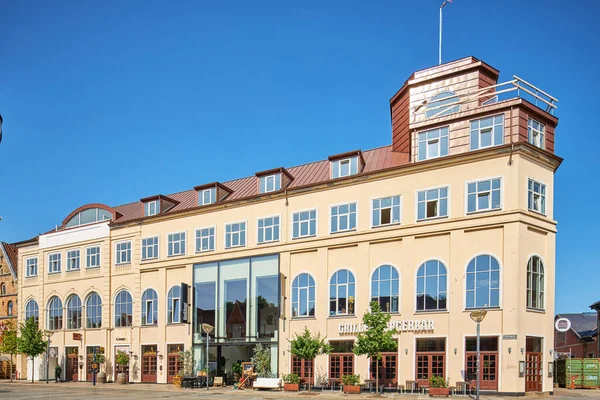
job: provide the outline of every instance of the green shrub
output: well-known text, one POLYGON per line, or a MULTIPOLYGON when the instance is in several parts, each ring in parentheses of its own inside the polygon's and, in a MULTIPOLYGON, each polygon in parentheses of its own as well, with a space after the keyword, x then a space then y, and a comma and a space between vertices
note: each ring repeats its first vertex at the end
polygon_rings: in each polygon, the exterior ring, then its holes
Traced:
POLYGON ((434 375, 429 378, 429 386, 433 388, 444 388, 448 387, 448 383, 446 381, 443 377, 434 375))
POLYGON ((292 372, 292 374, 288 374, 283 376, 283 379, 285 383, 292 384, 299 384, 300 382, 300 378, 297 374, 293 374, 292 372))
POLYGON ((358 386, 360 383, 360 375, 342 375, 341 380, 344 386, 358 386))

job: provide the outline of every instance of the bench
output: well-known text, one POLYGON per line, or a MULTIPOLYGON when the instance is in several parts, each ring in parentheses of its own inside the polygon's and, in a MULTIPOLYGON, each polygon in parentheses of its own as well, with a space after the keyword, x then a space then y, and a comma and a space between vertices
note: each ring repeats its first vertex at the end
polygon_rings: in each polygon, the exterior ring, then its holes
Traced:
POLYGON ((256 389, 280 389, 282 386, 282 379, 280 378, 256 378, 253 383, 253 388, 256 389))

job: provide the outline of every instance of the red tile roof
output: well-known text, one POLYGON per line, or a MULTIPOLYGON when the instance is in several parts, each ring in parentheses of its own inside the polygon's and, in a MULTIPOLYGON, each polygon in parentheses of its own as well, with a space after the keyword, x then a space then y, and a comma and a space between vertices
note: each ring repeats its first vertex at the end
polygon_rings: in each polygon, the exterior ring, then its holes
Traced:
POLYGON ((0 242, 0 245, 3 246, 8 257, 13 270, 14 276, 17 277, 18 271, 18 252, 17 247, 11 244, 3 242, 0 242))
MULTIPOLYGON (((330 161, 324 160, 288 168, 286 169, 293 178, 287 189, 291 189, 321 183, 331 179, 330 174, 330 161)), ((408 163, 408 155, 392 152, 391 145, 362 152, 365 161, 365 165, 362 173, 368 173, 393 167, 408 163)), ((222 202, 230 202, 259 195, 256 175, 221 183, 232 191, 222 202)), ((168 195, 167 196, 180 203, 175 206, 165 213, 167 214, 197 207, 197 191, 193 189, 168 195)), ((113 222, 120 223, 143 218, 143 208, 140 201, 113 207, 116 212, 122 215, 113 222)))

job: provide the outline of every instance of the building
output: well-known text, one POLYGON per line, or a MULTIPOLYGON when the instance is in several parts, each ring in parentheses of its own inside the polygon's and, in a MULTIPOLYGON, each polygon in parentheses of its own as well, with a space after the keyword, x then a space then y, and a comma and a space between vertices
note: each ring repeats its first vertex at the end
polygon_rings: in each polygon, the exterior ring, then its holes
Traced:
POLYGON ((586 312, 582 313, 557 314, 555 319, 564 318, 568 319, 572 325, 568 331, 564 332, 555 331, 555 335, 554 348, 558 358, 594 358, 599 357, 597 350, 598 333, 597 316, 596 312, 586 312))
POLYGON ((596 312, 597 321, 596 326, 596 356, 600 358, 600 341, 598 338, 598 332, 600 329, 600 301, 598 301, 591 305, 590 304, 590 309, 595 310, 596 312))
MULTIPOLYGON (((17 313, 18 308, 17 299, 17 249, 11 244, 0 242, 0 333, 9 321, 17 322, 17 313)), ((0 354, 0 379, 6 379, 10 378, 10 355, 6 354, 0 354)), ((13 371, 15 367, 13 364, 13 371)))
MULTIPOLYGON (((237 180, 204 184, 178 194, 145 196, 136 202, 115 207, 90 203, 71 212, 57 229, 18 245, 22 269, 19 291, 20 318, 35 317, 44 328, 53 331, 49 365, 64 363, 67 379, 90 380, 91 350, 105 348, 109 377, 116 372, 111 363, 118 349, 132 354, 128 377, 134 381, 168 383, 178 369, 177 351, 190 349, 205 366, 203 322, 216 327, 210 334, 209 366, 221 374, 230 373, 235 362, 249 360, 256 343, 268 344, 272 352, 272 370, 280 374, 294 372, 318 385, 353 371, 364 379, 373 375, 371 362, 350 352, 356 332, 362 329, 361 317, 373 299, 392 315, 392 325, 398 329, 398 349, 387 352, 380 364, 381 382, 391 389, 412 380, 425 387, 431 375, 442 375, 452 382, 475 381, 475 326, 468 314, 475 309, 489 310, 482 324, 482 390, 492 392, 553 391, 547 365, 552 362, 556 225, 553 199, 554 173, 562 160, 554 154, 555 99, 519 78, 497 85, 499 71, 471 56, 414 73, 390 101, 392 136, 389 146, 364 151, 355 150, 296 167, 278 167, 237 180), (290 357, 288 339, 306 327, 325 336, 336 352, 308 363, 290 357)), ((40 366, 29 366, 27 373, 42 376, 40 366)))

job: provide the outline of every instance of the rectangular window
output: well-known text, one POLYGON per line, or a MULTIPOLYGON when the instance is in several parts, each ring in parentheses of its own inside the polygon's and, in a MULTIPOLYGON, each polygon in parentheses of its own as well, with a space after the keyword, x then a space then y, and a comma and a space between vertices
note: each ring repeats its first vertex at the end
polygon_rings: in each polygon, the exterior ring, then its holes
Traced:
POLYGON ((48 259, 49 260, 48 267, 48 272, 51 273, 60 273, 61 271, 61 253, 56 253, 52 254, 49 254, 48 259))
POLYGON ((198 192, 198 204, 201 205, 205 205, 212 204, 216 202, 216 187, 212 187, 212 188, 205 189, 198 192))
POLYGON ((474 212, 494 210, 501 209, 501 178, 497 178, 493 179, 485 180, 467 183, 467 212, 471 213, 474 212))
POLYGON ((341 232, 344 231, 348 231, 356 229, 356 211, 357 207, 356 203, 345 204, 331 207, 331 233, 341 232))
POLYGON ((336 160, 331 162, 331 167, 332 179, 358 174, 358 157, 354 156, 346 159, 336 160))
POLYGON ((36 257, 32 257, 34 258, 30 258, 26 259, 26 276, 29 277, 37 276, 38 274, 38 258, 36 257))
POLYGON ((418 191, 417 194, 417 210, 418 220, 422 220, 443 217, 448 217, 448 187, 442 187, 440 188, 418 191))
POLYGON ((557 332, 556 339, 556 341, 564 342, 566 339, 566 332, 557 332))
POLYGON ((528 121, 528 142, 540 148, 545 149, 545 125, 533 119, 529 118, 528 121))
POLYGON ((186 232, 181 232, 168 235, 168 256, 185 255, 186 251, 186 232))
POLYGON ((246 224, 247 223, 243 222, 228 224, 225 227, 225 248, 242 247, 246 245, 246 224))
POLYGON ((215 227, 209 227, 196 230, 196 252, 213 251, 215 250, 215 227))
POLYGON ((259 185, 260 193, 266 193, 276 191, 281 189, 281 173, 271 175, 259 177, 259 185))
POLYGON ((444 127, 420 133, 418 135, 418 160, 421 161, 448 155, 449 148, 448 127, 444 127))
POLYGON ((293 227, 292 238, 297 238, 315 236, 316 234, 316 210, 312 210, 299 212, 293 214, 293 227))
POLYGON ((546 213, 545 207, 546 199, 546 185, 531 179, 528 179, 528 209, 545 215, 546 213))
POLYGON ((372 200, 372 226, 375 227, 380 226, 400 223, 400 195, 376 199, 372 200))
POLYGON ((273 217, 269 217, 258 219, 257 223, 258 227, 257 238, 257 242, 260 243, 274 242, 279 241, 280 223, 280 216, 274 216, 273 217))
POLYGON ((154 200, 156 201, 151 201, 144 204, 144 216, 151 216, 155 215, 159 213, 159 200, 154 200))
POLYGON ((80 250, 69 250, 71 251, 67 251, 67 271, 79 270, 80 268, 80 250))
POLYGON ((90 247, 86 249, 86 268, 95 268, 100 267, 100 246, 93 246, 95 247, 90 247))
POLYGON ((126 264, 131 263, 131 248, 132 244, 131 240, 126 242, 116 243, 116 264, 126 264))
POLYGON ((470 134, 470 150, 475 150, 484 148, 503 144, 503 115, 497 115, 499 116, 490 117, 477 120, 471 121, 470 134))
POLYGON ((154 236, 156 237, 144 238, 142 240, 142 260, 157 259, 159 256, 159 236, 154 236))

